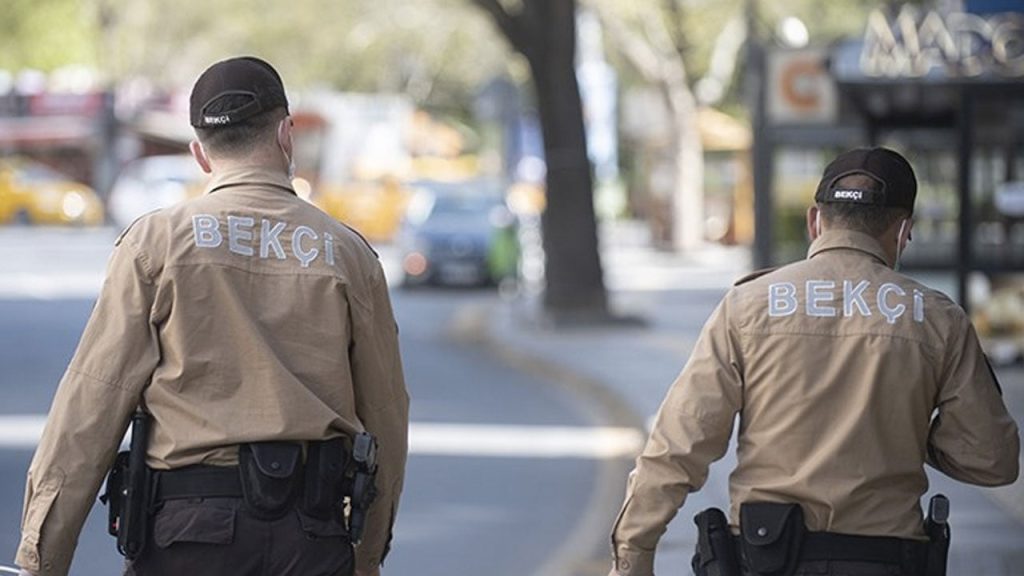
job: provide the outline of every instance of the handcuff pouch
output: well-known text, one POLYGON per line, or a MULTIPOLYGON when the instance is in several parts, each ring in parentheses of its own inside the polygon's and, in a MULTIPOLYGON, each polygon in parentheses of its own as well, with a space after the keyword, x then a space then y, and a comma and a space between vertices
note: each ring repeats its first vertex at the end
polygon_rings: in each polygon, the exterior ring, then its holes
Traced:
POLYGON ((302 484, 302 444, 289 442, 263 442, 239 445, 239 466, 243 496, 248 511, 255 517, 267 520, 280 518, 289 510, 294 503, 302 484))
POLYGON ((794 573, 800 558, 800 551, 806 531, 802 509, 799 504, 759 502, 742 503, 740 511, 740 551, 746 567, 753 576, 788 576, 794 573))

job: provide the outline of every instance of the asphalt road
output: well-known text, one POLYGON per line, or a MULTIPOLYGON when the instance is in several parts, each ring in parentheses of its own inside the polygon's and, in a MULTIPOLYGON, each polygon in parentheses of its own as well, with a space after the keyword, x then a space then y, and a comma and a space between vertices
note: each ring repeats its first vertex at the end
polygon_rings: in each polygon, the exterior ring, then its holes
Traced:
MULTIPOLYGON (((489 354, 485 348, 450 336, 451 321, 468 304, 484 304, 497 296, 490 292, 457 290, 394 292, 408 387, 412 398, 413 446, 392 554, 385 565, 385 574, 448 574, 529 575, 549 571, 578 529, 607 470, 607 461, 596 457, 584 441, 599 423, 585 401, 554 383, 529 375, 489 354)), ((0 420, 5 434, 18 436, 14 417, 29 415, 41 420, 89 314, 112 235, 110 231, 73 233, 0 229, 0 294, 0 420)), ((10 561, 17 546, 25 473, 32 454, 31 442, 0 438, 0 564, 10 561)), ((96 505, 81 536, 72 574, 84 576, 119 573, 120 559, 104 529, 105 508, 96 505)), ((597 541, 592 548, 599 554, 602 548, 597 541)))

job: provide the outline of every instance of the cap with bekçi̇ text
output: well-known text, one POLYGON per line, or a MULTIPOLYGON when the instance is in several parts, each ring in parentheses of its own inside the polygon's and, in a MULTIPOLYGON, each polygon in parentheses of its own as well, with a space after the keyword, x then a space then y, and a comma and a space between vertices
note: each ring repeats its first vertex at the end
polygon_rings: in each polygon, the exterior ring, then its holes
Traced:
POLYGON ((246 56, 223 60, 212 65, 203 72, 194 84, 190 98, 190 124, 197 128, 215 128, 236 124, 263 112, 282 107, 287 111, 288 103, 281 77, 269 63, 256 57, 246 56), (225 96, 237 96, 243 103, 227 110, 221 109, 211 112, 210 108, 225 96))

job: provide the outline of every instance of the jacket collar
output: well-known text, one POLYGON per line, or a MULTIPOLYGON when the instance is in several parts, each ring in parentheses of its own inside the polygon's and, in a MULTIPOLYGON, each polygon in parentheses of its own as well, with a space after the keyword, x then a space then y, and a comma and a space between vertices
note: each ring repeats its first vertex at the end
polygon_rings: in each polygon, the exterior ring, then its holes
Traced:
POLYGON ((849 230, 826 230, 809 246, 808 259, 825 252, 835 250, 851 250, 858 251, 873 257, 889 267, 893 266, 878 240, 871 236, 863 233, 849 230))
POLYGON ((228 169, 214 173, 207 185, 204 193, 208 194, 224 188, 242 185, 255 186, 269 186, 295 194, 292 184, 284 172, 253 166, 228 169))

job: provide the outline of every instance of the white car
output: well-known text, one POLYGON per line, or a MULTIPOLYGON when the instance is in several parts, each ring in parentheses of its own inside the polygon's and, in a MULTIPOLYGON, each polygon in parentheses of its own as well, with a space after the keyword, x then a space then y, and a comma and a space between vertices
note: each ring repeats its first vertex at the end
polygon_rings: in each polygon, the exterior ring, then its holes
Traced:
POLYGON ((108 203, 109 212, 116 224, 121 227, 126 227, 140 216, 157 209, 172 205, 200 193, 207 177, 189 154, 177 155, 155 156, 138 158, 126 165, 118 177, 111 191, 108 203))

